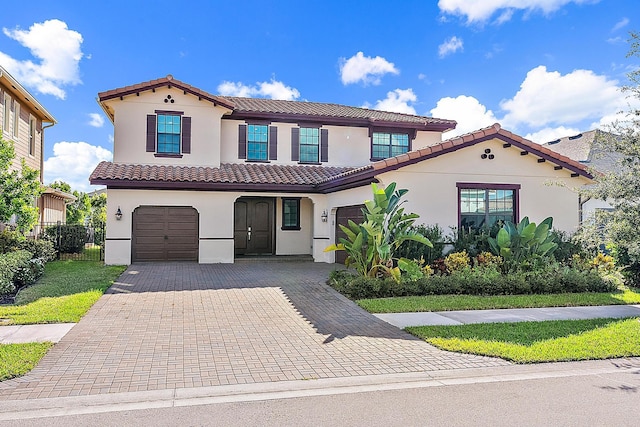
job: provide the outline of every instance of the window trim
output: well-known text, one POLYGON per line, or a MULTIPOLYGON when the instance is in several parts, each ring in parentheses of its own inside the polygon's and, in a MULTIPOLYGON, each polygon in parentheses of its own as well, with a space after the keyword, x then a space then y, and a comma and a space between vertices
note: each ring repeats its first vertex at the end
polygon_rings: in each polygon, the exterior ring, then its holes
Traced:
POLYGON ((415 139, 416 133, 415 129, 383 128, 369 128, 370 152, 370 161, 376 161, 383 160, 387 158, 396 157, 391 155, 391 139, 392 135, 396 134, 401 135, 407 135, 408 141, 407 151, 401 154, 412 151, 413 140, 415 139), (389 157, 374 157, 374 133, 385 133, 390 135, 389 144, 389 157))
POLYGON ((301 229, 300 219, 301 197, 283 197, 281 207, 282 205, 282 213, 281 230, 286 231, 300 231, 301 229), (290 201, 295 202, 296 206, 297 213, 296 218, 296 225, 292 226, 293 225, 285 225, 285 204, 290 201))
POLYGON ((14 99, 13 104, 13 119, 12 134, 16 142, 19 138, 20 112, 20 107, 21 107, 20 103, 16 102, 14 99))
MULTIPOLYGON (((177 111, 164 111, 156 110, 156 148, 155 152, 157 157, 164 157, 168 156, 171 157, 178 156, 182 154, 182 135, 183 123, 182 117, 184 113, 177 111), (180 121, 180 126, 177 145, 178 150, 177 152, 159 151, 159 137, 160 133, 158 129, 159 125, 159 120, 160 116, 167 117, 178 117, 180 121)), ((163 132, 163 134, 172 135, 177 135, 173 132, 163 132)), ((175 144, 172 141, 171 145, 175 144)))
POLYGON ((4 92, 3 99, 3 137, 7 138, 11 138, 12 136, 9 131, 11 126, 11 103, 12 99, 10 95, 4 92))
POLYGON ((518 223, 520 219, 519 203, 521 184, 491 183, 482 183, 456 182, 457 192, 457 226, 460 230, 462 217, 461 206, 461 191, 469 189, 492 190, 514 190, 513 203, 514 223, 518 223))
POLYGON ((321 163, 320 158, 321 160, 321 131, 320 126, 300 126, 299 129, 298 152, 299 164, 314 165, 320 165, 321 163), (302 160, 302 152, 301 150, 303 145, 313 145, 311 144, 302 144, 302 129, 318 129, 317 142, 316 146, 317 148, 317 158, 313 161, 306 161, 302 160))
POLYGON ((154 154, 154 157, 165 158, 182 158, 184 154, 191 154, 191 116, 185 116, 184 111, 166 110, 154 110, 154 114, 147 114, 147 144, 146 151, 154 154), (180 126, 179 153, 172 153, 158 152, 158 132, 157 128, 158 124, 158 115, 169 115, 180 116, 180 126), (153 134, 148 133, 151 132, 149 120, 152 117, 154 123, 152 128, 153 134), (153 136, 153 149, 150 145, 150 137, 153 136))

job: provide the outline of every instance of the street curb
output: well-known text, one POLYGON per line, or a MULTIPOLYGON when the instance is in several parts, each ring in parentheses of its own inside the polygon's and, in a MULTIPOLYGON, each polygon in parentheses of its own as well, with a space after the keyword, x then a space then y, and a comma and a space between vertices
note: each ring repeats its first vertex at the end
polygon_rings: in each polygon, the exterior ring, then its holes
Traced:
POLYGON ((640 373, 640 358, 621 359, 575 362, 566 362, 532 365, 513 365, 500 367, 460 369, 426 372, 308 380, 289 381, 161 390, 53 398, 0 401, 0 421, 101 413, 158 408, 181 407, 211 404, 243 402, 355 393, 484 383, 488 383, 609 374, 627 372, 640 373))

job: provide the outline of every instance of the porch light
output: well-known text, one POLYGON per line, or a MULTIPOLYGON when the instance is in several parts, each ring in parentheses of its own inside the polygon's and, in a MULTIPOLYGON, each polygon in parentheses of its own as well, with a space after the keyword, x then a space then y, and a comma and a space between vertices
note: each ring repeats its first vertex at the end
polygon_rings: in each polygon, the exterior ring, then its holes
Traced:
POLYGON ((321 217, 321 221, 323 222, 327 222, 328 218, 328 214, 326 209, 322 211, 321 217))
POLYGON ((123 215, 121 210, 119 206, 115 214, 116 220, 121 220, 123 215))

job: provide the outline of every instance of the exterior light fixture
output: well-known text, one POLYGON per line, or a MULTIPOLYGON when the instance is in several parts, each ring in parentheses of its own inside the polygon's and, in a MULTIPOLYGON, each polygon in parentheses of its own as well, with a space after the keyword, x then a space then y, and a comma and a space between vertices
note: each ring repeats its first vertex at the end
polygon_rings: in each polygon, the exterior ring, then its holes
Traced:
POLYGON ((121 220, 123 215, 121 210, 119 206, 115 214, 116 220, 121 220))
POLYGON ((321 215, 321 221, 323 222, 327 222, 328 218, 328 214, 326 210, 327 209, 323 210, 322 214, 321 215))

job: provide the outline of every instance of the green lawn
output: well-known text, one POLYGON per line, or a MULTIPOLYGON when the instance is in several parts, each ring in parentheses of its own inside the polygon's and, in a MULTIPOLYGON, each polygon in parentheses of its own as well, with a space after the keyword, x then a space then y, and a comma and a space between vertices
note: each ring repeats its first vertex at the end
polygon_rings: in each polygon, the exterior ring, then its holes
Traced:
POLYGON ((33 369, 38 362, 46 353, 53 343, 28 343, 26 344, 0 344, 0 381, 1 381, 21 376, 33 369))
POLYGON ((490 296, 450 295, 439 295, 370 299, 365 299, 356 301, 360 306, 371 313, 393 313, 439 311, 520 308, 549 307, 580 306, 609 305, 640 304, 640 293, 627 289, 616 293, 571 293, 540 295, 512 295, 490 296))
POLYGON ((47 264, 44 275, 36 284, 24 289, 17 295, 15 305, 0 306, 0 319, 9 319, 2 324, 31 324, 77 322, 100 297, 119 275, 125 270, 125 266, 105 266, 101 261, 55 261, 47 264))
POLYGON ((529 363, 612 358, 640 356, 640 319, 600 319, 507 323, 495 323, 449 326, 424 326, 406 328, 409 332, 444 350, 498 357, 518 363, 529 363))

